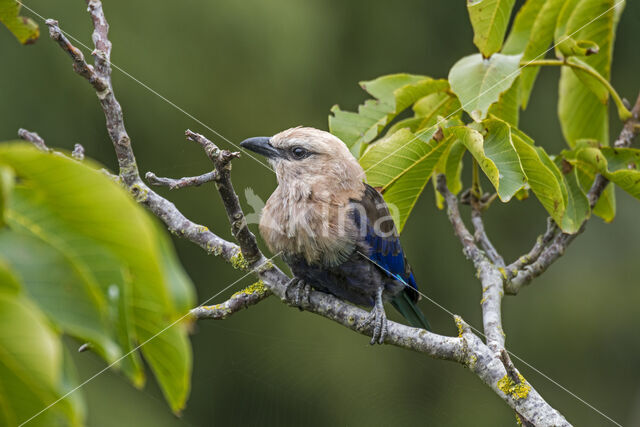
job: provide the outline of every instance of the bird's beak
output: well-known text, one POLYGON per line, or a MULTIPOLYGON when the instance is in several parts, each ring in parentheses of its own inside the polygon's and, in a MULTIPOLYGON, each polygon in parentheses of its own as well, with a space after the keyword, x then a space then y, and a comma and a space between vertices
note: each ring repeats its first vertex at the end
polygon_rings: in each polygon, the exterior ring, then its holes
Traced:
POLYGON ((269 137, 253 137, 245 140, 240 143, 241 147, 262 155, 270 159, 281 157, 281 153, 279 149, 276 148, 271 145, 269 137))

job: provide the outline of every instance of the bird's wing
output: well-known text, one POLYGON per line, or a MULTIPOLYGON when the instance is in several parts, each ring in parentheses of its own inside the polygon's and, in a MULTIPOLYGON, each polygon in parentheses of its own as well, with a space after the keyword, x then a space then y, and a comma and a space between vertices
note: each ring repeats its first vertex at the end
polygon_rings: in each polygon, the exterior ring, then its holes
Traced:
MULTIPOLYGON (((369 248, 368 257, 380 266, 389 275, 406 283, 417 290, 417 285, 410 267, 405 257, 398 234, 388 208, 381 194, 372 187, 366 184, 366 188, 361 200, 355 202, 361 205, 355 209, 355 220, 369 248)), ((417 292, 410 292, 411 299, 418 300, 417 292)))

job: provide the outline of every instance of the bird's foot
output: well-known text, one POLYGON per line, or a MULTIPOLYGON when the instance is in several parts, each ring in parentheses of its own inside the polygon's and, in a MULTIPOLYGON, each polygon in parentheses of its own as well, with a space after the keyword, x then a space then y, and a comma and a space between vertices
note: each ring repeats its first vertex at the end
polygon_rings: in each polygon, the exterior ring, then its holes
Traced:
POLYGON ((301 310, 310 305, 310 298, 311 286, 307 284, 302 280, 297 278, 292 278, 287 285, 287 288, 285 292, 285 300, 288 304, 292 306, 297 307, 301 310))
POLYGON ((373 323, 373 332, 372 337, 370 343, 372 345, 379 344, 383 344, 386 337, 388 331, 387 318, 382 304, 376 304, 364 322, 360 325, 359 329, 364 329, 373 323))

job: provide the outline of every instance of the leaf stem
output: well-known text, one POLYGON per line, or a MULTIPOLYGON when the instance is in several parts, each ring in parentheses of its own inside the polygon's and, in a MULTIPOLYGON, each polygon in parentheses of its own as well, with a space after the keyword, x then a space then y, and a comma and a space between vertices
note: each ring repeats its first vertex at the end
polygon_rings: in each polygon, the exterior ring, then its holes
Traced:
POLYGON ((599 72, 590 67, 566 60, 552 59, 541 59, 543 60, 524 61, 520 64, 522 67, 545 66, 568 66, 585 72, 597 79, 608 91, 611 95, 617 107, 620 120, 624 122, 631 117, 631 112, 627 109, 622 100, 622 99, 607 79, 602 76, 599 72))
POLYGON ((481 200, 483 194, 480 183, 479 173, 479 169, 477 160, 474 157, 473 161, 472 178, 472 182, 471 195, 477 200, 481 200))

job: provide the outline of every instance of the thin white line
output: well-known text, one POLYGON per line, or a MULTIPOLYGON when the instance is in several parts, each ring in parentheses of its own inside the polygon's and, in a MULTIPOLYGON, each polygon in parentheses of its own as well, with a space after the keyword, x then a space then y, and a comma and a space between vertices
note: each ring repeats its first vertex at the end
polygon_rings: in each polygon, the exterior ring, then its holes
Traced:
MULTIPOLYGON (((512 356, 517 359, 549 381, 561 389, 568 393, 573 397, 605 418, 617 426, 621 427, 623 426, 595 407, 562 385, 530 364, 520 357, 505 348, 506 351, 512 356)), ((356 250, 361 256, 380 268, 392 277, 397 279, 408 288, 415 291, 430 302, 454 318, 455 314, 419 290, 408 284, 402 278, 395 275, 384 267, 361 252, 362 251, 356 250)), ((467 323, 472 330, 486 339, 486 336, 478 329, 467 322, 467 323)))
MULTIPOLYGON (((596 17, 569 35, 559 41, 544 52, 520 67, 515 71, 504 78, 486 90, 481 93, 476 97, 468 102, 466 105, 478 99, 483 95, 497 86, 512 76, 520 73, 520 71, 533 62, 544 56, 561 43, 567 40, 580 31, 601 17, 617 7, 617 6, 626 0, 620 0, 620 1, 607 10, 596 17)), ((461 107, 433 125, 417 134, 416 136, 374 164, 363 171, 364 174, 371 169, 387 159, 426 133, 435 128, 450 118, 455 114, 464 109, 464 104, 461 107)))
MULTIPOLYGON (((133 353, 152 340, 187 317, 191 315, 191 310, 186 314, 164 328, 124 355, 101 370, 65 394, 49 405, 20 424, 19 427, 23 426, 73 393, 115 365, 128 356, 133 353)), ((257 269, 254 269, 233 282, 213 296, 209 298, 195 308, 200 308, 248 276, 254 273, 257 269)), ((279 253, 268 259, 269 262, 281 254, 279 253)))
MULTIPOLYGON (((246 150, 231 141, 223 135, 188 112, 150 87, 133 76, 122 68, 110 61, 110 57, 109 60, 110 65, 137 83, 144 88, 164 101, 171 106, 210 131, 220 138, 222 139, 236 148, 243 151, 245 154, 269 170, 273 172, 271 168, 265 164, 246 150)), ((92 52, 93 50, 75 37, 69 33, 60 28, 60 31, 66 36, 87 50, 88 52, 92 52)), ((19 4, 38 17, 44 22, 47 20, 44 17, 20 1, 18 1, 19 4)))

